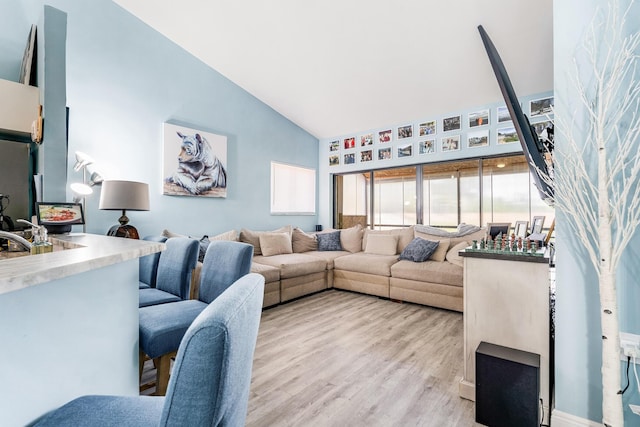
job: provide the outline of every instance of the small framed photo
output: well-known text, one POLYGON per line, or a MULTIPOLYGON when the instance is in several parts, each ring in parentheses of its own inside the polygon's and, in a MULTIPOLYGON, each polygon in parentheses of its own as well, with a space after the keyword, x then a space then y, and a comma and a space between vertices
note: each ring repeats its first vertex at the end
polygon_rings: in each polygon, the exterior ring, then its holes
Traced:
POLYGON ((329 166, 335 166, 340 164, 340 160, 339 155, 332 155, 330 156, 329 157, 329 166))
POLYGON ((433 121, 428 121, 420 124, 419 127, 419 136, 423 136, 432 135, 437 133, 436 120, 431 120, 433 121))
POLYGON ((554 105, 554 97, 544 98, 530 101, 530 117, 540 116, 545 115, 552 114, 554 105))
POLYGON ((360 162, 368 162, 373 160, 373 151, 371 150, 365 150, 360 152, 360 162))
POLYGON ((344 163, 345 165, 350 164, 354 164, 355 162, 355 153, 347 153, 349 154, 344 154, 344 163))
POLYGON ((498 123, 506 122, 512 120, 509 112, 507 107, 505 106, 499 106, 501 107, 497 107, 497 119, 498 123))
POLYGON ((413 137, 413 126, 411 125, 407 125, 398 128, 398 139, 410 138, 413 137))
POLYGON ((481 110, 469 113, 468 118, 469 128, 474 127, 488 125, 489 123, 489 109, 484 109, 486 110, 481 110))
POLYGON ((473 148, 484 147, 489 145, 489 130, 487 129, 485 130, 478 131, 472 132, 467 133, 468 144, 468 148, 473 148))
POLYGON ((386 147, 388 148, 384 148, 378 149, 378 160, 388 160, 392 158, 392 154, 391 147, 386 147))
POLYGON ((545 219, 545 216, 534 216, 532 221, 531 234, 538 234, 542 233, 542 231, 545 219))
POLYGON ((340 146, 340 142, 337 140, 335 141, 331 141, 329 144, 329 151, 333 152, 334 151, 339 151, 340 146))
POLYGON ((393 130, 389 129, 387 130, 381 131, 378 133, 379 139, 379 143, 388 143, 392 141, 392 131, 393 130))
POLYGON ((454 136, 443 137, 441 140, 441 147, 443 152, 450 151, 455 151, 460 149, 460 135, 452 135, 454 136))
POLYGON ((528 230, 528 221, 516 221, 515 224, 514 233, 516 238, 526 238, 528 230))
POLYGON ((429 140, 422 141, 418 143, 419 150, 419 154, 425 154, 434 153, 435 151, 435 139, 427 139, 429 140))
POLYGON ((456 130, 460 130, 461 128, 461 117, 462 116, 458 115, 457 116, 453 116, 449 117, 443 119, 443 132, 446 132, 456 130))
POLYGON ((351 137, 349 138, 345 138, 344 141, 344 149, 351 149, 355 148, 355 137, 351 137))
POLYGON ((397 147, 397 152, 398 158, 404 157, 408 157, 412 156, 413 153, 412 148, 412 144, 409 144, 397 147))
POLYGON ((505 128, 497 129, 497 144, 501 145, 504 144, 516 143, 519 142, 519 137, 514 127, 505 128))
POLYGON ((362 147, 370 145, 374 144, 373 143, 373 135, 371 132, 370 134, 362 135, 360 138, 360 144, 362 147))

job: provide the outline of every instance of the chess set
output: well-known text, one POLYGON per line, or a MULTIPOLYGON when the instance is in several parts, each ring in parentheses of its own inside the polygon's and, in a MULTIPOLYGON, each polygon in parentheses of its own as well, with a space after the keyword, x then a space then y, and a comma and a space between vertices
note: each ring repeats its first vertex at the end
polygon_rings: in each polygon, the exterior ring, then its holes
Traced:
POLYGON ((472 252, 487 253, 518 256, 530 256, 543 257, 545 251, 539 246, 537 241, 516 237, 514 233, 509 236, 500 232, 493 240, 490 235, 480 240, 473 240, 472 246, 465 249, 465 252, 472 252))

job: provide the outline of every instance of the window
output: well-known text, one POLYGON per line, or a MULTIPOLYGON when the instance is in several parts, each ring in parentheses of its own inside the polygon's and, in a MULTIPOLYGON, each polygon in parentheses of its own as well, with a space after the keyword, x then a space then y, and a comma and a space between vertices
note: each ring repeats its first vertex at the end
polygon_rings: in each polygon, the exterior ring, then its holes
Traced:
POLYGON ((373 217, 375 226, 379 229, 390 228, 394 228, 399 226, 416 224, 416 167, 403 168, 391 169, 374 172, 374 213, 373 217))
POLYGON ((316 210, 315 204, 316 196, 316 170, 312 169, 279 163, 271 162, 271 214, 285 214, 314 215, 316 210))

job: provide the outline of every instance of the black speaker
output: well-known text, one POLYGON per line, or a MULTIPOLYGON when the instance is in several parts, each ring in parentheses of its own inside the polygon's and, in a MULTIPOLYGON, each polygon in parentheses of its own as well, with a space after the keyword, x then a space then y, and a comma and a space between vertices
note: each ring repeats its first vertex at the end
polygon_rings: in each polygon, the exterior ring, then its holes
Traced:
POLYGON ((540 362, 540 355, 497 345, 481 341, 476 350, 476 380, 475 384, 476 398, 476 422, 493 427, 511 427, 515 426, 524 427, 530 426, 535 427, 539 426, 540 362))

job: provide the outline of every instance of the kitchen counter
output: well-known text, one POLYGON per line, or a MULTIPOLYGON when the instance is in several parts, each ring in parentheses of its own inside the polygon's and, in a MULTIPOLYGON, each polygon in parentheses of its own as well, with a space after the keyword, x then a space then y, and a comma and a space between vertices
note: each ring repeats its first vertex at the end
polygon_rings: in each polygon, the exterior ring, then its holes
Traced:
POLYGON ((0 260, 0 295, 73 275, 144 256, 163 250, 165 244, 154 242, 80 233, 66 235, 52 235, 49 240, 54 244, 54 252, 44 254, 23 256, 13 256, 12 258, 0 260), (57 250, 59 246, 66 250, 57 250))
POLYGON ((71 234, 50 236, 56 250, 50 253, 0 260, 0 341, 2 348, 0 355, 0 426, 7 427, 30 425, 44 414, 79 396, 91 394, 134 395, 139 394, 138 371, 138 301, 139 257, 161 251, 165 245, 161 243, 87 234, 71 234))

